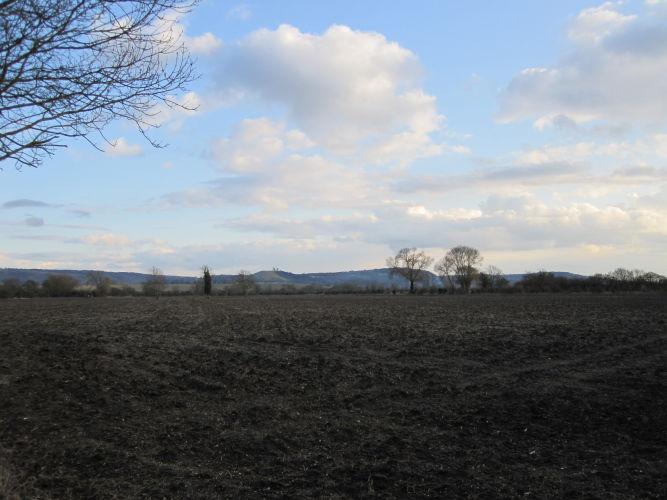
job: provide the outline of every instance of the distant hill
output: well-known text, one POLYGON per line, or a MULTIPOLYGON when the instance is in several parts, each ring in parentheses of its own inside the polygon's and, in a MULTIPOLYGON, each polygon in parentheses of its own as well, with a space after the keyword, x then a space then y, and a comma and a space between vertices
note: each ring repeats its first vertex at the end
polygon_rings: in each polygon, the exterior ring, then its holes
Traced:
MULTIPOLYGON (((556 271, 552 272, 556 278, 579 279, 584 279, 588 277, 583 275, 567 272, 556 271)), ((508 280, 511 285, 519 281, 520 281, 524 278, 525 274, 505 274, 504 277, 508 280)))
MULTIPOLYGON (((82 284, 86 283, 87 277, 91 270, 64 270, 24 269, 6 268, 0 270, 0 281, 7 279, 17 279, 22 282, 32 280, 40 283, 47 279, 49 275, 56 274, 67 275, 76 279, 82 284)), ((104 272, 104 275, 112 279, 114 283, 126 285, 136 285, 145 282, 150 274, 127 272, 104 272)), ((189 284, 194 282, 195 278, 191 277, 175 276, 166 276, 167 283, 172 284, 189 284)))
MULTIPOLYGON (((405 285, 405 280, 397 276, 391 276, 388 268, 379 269, 354 271, 323 273, 309 273, 297 274, 284 271, 261 271, 253 275, 257 283, 269 285, 291 284, 292 285, 317 285, 321 286, 354 285, 360 286, 377 285, 388 286, 395 285, 400 287, 405 285)), ((434 274, 429 273, 430 277, 438 282, 440 281, 434 274)))
MULTIPOLYGON (((327 287, 345 285, 368 286, 388 286, 406 287, 406 281, 398 276, 390 276, 388 268, 366 270, 323 273, 305 273, 297 274, 279 270, 265 271, 260 271, 252 275, 256 282, 261 285, 275 287, 287 285, 300 286, 310 285, 327 287)), ((41 284, 50 274, 61 274, 70 276, 85 284, 89 270, 58 270, 5 268, 0 270, 0 282, 9 279, 17 279, 22 282, 33 280, 41 284)), ((104 272, 114 283, 124 285, 138 285, 146 281, 150 275, 145 273, 123 272, 104 272)), ((166 275, 166 283, 171 284, 193 284, 198 277, 189 276, 166 275)), ((213 283, 218 284, 227 284, 232 282, 237 275, 213 275, 213 283)), ((582 279, 586 276, 567 272, 554 272, 554 276, 575 279, 582 279)), ((505 274, 505 278, 512 284, 521 280, 525 274, 505 274)), ((434 274, 429 272, 431 283, 436 286, 440 286, 440 279, 434 274)))

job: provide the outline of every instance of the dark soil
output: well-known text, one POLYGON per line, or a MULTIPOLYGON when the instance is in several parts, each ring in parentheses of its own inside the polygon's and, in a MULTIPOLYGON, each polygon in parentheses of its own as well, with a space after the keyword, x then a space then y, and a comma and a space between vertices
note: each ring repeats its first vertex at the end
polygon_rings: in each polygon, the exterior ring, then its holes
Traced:
POLYGON ((430 296, 326 296, 214 298, 33 299, 0 301, 0 457, 15 472, 25 496, 93 498, 386 497, 666 498, 667 494, 667 295, 560 295, 430 296))

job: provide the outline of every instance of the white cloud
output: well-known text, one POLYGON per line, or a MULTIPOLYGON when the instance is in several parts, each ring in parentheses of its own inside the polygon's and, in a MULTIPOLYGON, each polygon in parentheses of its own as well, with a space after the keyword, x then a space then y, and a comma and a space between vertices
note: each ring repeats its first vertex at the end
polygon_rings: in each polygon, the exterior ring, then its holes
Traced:
POLYGON ((572 126, 590 123, 597 123, 612 126, 644 126, 663 127, 667 121, 667 81, 664 77, 667 72, 667 24, 662 16, 635 16, 621 14, 618 3, 609 3, 582 11, 573 24, 570 35, 574 43, 572 51, 553 67, 525 69, 513 79, 502 94, 498 119, 504 123, 533 118, 536 128, 551 126, 572 126))
POLYGON ((235 6, 230 9, 227 13, 227 17, 232 19, 247 20, 252 17, 252 11, 247 4, 242 3, 235 6))
POLYGON ((156 263, 148 258, 164 256, 174 253, 174 249, 165 243, 157 240, 132 240, 128 237, 120 234, 108 233, 88 234, 82 238, 66 238, 47 235, 48 239, 59 239, 69 246, 67 251, 52 249, 44 251, 14 252, 6 255, 7 263, 15 267, 32 268, 80 269, 97 269, 146 272, 156 263))
POLYGON ((159 255, 147 252, 136 255, 136 259, 149 265, 158 265, 168 273, 182 268, 185 272, 198 273, 202 262, 208 262, 216 273, 235 273, 244 268, 252 272, 270 269, 274 267, 295 272, 345 271, 350 269, 349 265, 352 261, 357 269, 382 267, 389 251, 384 245, 367 244, 356 241, 336 241, 331 239, 273 238, 260 238, 256 239, 207 245, 196 245, 176 247, 174 253, 169 255, 159 255))
POLYGON ((320 35, 304 33, 289 25, 282 25, 275 30, 264 29, 254 32, 236 44, 226 46, 217 81, 223 94, 232 92, 256 97, 285 106, 288 120, 292 121, 312 140, 336 153, 353 155, 368 146, 381 151, 376 155, 368 153, 373 160, 407 162, 411 155, 386 144, 409 141, 415 157, 437 154, 441 146, 434 143, 431 134, 441 128, 444 117, 438 112, 435 97, 424 92, 418 85, 422 70, 415 54, 377 33, 356 31, 336 24, 320 35), (394 158, 393 151, 400 153, 394 158))
POLYGON ((637 197, 636 201, 637 207, 659 210, 663 210, 663 213, 667 213, 667 179, 665 183, 657 189, 659 190, 652 193, 637 197))
POLYGON ((422 205, 415 205, 407 208, 406 212, 409 216, 428 219, 451 220, 468 220, 477 218, 482 216, 482 211, 475 209, 471 209, 459 208, 443 210, 441 209, 435 210, 426 208, 422 205))
POLYGON ((285 133, 284 141, 287 148, 291 150, 300 150, 312 148, 316 146, 316 143, 310 139, 308 137, 305 133, 297 129, 293 129, 289 130, 285 133))
POLYGON ((286 133, 284 124, 277 123, 265 118, 242 120, 235 128, 230 138, 221 138, 214 141, 211 148, 212 154, 219 166, 226 170, 234 172, 247 172, 267 170, 271 162, 282 154, 288 146, 301 146, 309 144, 307 138, 302 132, 295 130, 286 133))
POLYGON ((609 142, 580 142, 556 145, 547 144, 538 148, 528 149, 515 154, 515 158, 518 163, 532 165, 559 162, 578 162, 599 160, 605 158, 617 163, 633 163, 637 165, 643 165, 660 162, 667 157, 667 134, 651 134, 633 141, 609 142))
POLYGON ((232 229, 270 234, 277 240, 297 238, 308 241, 338 241, 355 242, 359 245, 375 245, 390 249, 414 245, 436 251, 463 243, 479 247, 483 252, 508 250, 546 252, 552 248, 580 248, 580 256, 585 246, 588 254, 592 248, 604 249, 629 247, 656 252, 661 248, 667 248, 667 229, 664 225, 665 208, 631 207, 577 202, 547 203, 531 195, 509 197, 494 195, 476 209, 462 207, 442 208, 435 206, 394 204, 375 208, 371 211, 358 211, 353 214, 312 218, 288 218, 267 214, 228 221, 224 226, 232 229))
MULTIPOLYGON (((517 187, 535 189, 558 186, 587 187, 612 186, 617 193, 621 186, 649 185, 665 178, 666 171, 644 162, 640 152, 654 149, 659 140, 601 144, 589 142, 561 145, 549 145, 515 154, 507 166, 481 169, 458 175, 420 175, 400 170, 389 172, 371 167, 373 154, 380 164, 385 152, 378 148, 369 151, 365 159, 366 167, 330 158, 301 130, 288 128, 286 124, 265 118, 254 118, 240 121, 229 136, 216 139, 210 144, 209 155, 224 175, 202 186, 168 194, 161 199, 162 206, 229 206, 234 204, 272 209, 302 208, 313 209, 328 207, 351 208, 382 206, 388 199, 413 199, 416 194, 437 197, 455 191, 479 194, 489 189, 501 189, 506 192, 517 187), (613 163, 601 169, 592 168, 588 161, 601 156, 625 160, 622 168, 613 163)), ((406 158, 418 156, 408 141, 384 146, 397 149, 387 153, 396 159, 405 152, 406 158)))
MULTIPOLYGON (((167 123, 172 130, 179 130, 185 118, 190 117, 203 112, 212 110, 222 104, 219 98, 210 96, 205 99, 193 90, 183 94, 167 96, 166 102, 158 104, 148 112, 145 118, 146 128, 159 127, 167 123)), ((160 34, 164 42, 170 44, 175 50, 183 44, 192 54, 204 56, 214 56, 223 46, 223 41, 210 32, 206 32, 200 35, 192 36, 187 33, 187 18, 184 18, 184 11, 172 10, 161 16, 155 27, 155 31, 160 34)), ((169 54, 164 57, 171 58, 174 54, 169 54)))
POLYGON ((209 32, 203 34, 195 37, 186 37, 185 41, 186 45, 191 52, 195 54, 211 55, 222 47, 222 41, 213 34, 209 32))
POLYGON ((244 119, 235 127, 230 136, 214 140, 210 147, 209 155, 225 176, 210 182, 206 186, 169 194, 162 198, 165 205, 203 206, 237 204, 274 208, 336 206, 367 204, 369 193, 381 193, 384 188, 372 185, 368 175, 359 167, 351 167, 313 151, 309 151, 315 144, 305 133, 296 129, 288 129, 284 123, 273 121, 267 118, 244 119))
MULTIPOLYGON (((437 142, 433 136, 442 133, 443 116, 438 113, 436 99, 417 86, 422 69, 413 53, 379 34, 355 31, 345 26, 333 26, 321 35, 306 34, 287 24, 275 30, 258 30, 235 44, 226 45, 220 54, 221 70, 217 96, 253 96, 279 104, 284 114, 279 119, 253 118, 240 121, 228 136, 211 141, 208 154, 225 175, 207 185, 165 195, 162 200, 165 205, 203 206, 236 204, 258 206, 265 208, 367 206, 383 199, 387 192, 387 181, 393 173, 381 174, 375 166, 406 166, 418 159, 450 153, 464 154, 469 152, 468 147, 437 142)), ((172 120, 168 110, 165 119, 172 120)))
POLYGON ((468 196, 478 195, 492 189, 496 190, 501 189, 530 188, 534 189, 545 186, 555 186, 565 184, 579 185, 589 182, 598 182, 598 178, 592 179, 585 166, 577 163, 569 162, 546 162, 531 164, 517 164, 499 167, 480 169, 462 175, 407 175, 394 178, 388 183, 395 192, 405 195, 413 195, 418 193, 422 195, 440 196, 455 191, 473 193, 468 196))
POLYGON ((656 154, 663 158, 667 158, 667 134, 656 134, 652 137, 655 142, 655 148, 654 150, 656 154))
POLYGON ((122 247, 132 245, 131 239, 126 236, 121 234, 107 233, 101 233, 99 234, 90 234, 81 238, 81 241, 87 244, 96 246, 117 247, 122 247))
POLYGON ((355 209, 335 208, 322 215, 299 211, 254 213, 217 222, 226 230, 225 243, 182 246, 152 240, 138 241, 121 234, 104 232, 94 233, 70 242, 75 251, 6 255, 7 265, 65 267, 82 266, 144 271, 152 265, 158 265, 168 273, 196 271, 201 262, 209 262, 217 272, 233 272, 243 268, 258 270, 275 266, 294 271, 314 271, 380 267, 386 257, 399 247, 413 245, 425 248, 434 256, 441 256, 446 248, 462 243, 479 247, 488 262, 516 272, 558 264, 562 270, 597 269, 603 271, 622 265, 640 265, 664 273, 659 256, 667 253, 667 228, 664 224, 667 207, 663 189, 652 198, 638 198, 635 203, 618 204, 571 201, 566 195, 548 202, 529 192, 518 196, 493 195, 475 208, 451 200, 451 205, 443 205, 442 200, 416 203, 393 202, 355 209))
POLYGON ((529 150, 522 152, 517 155, 517 161, 521 164, 535 165, 547 163, 586 160, 593 156, 596 149, 596 144, 589 142, 580 142, 580 143, 557 146, 549 145, 534 149, 529 150))
POLYGON ((428 135, 416 132, 403 132, 391 136, 376 143, 366 151, 364 153, 364 158, 367 162, 378 165, 382 165, 395 163, 403 166, 408 165, 418 159, 439 156, 446 153, 466 154, 470 152, 466 146, 458 145, 453 146, 442 144, 434 143, 428 135))
POLYGON ((204 99, 196 92, 191 91, 179 96, 170 96, 166 103, 159 104, 149 112, 146 122, 153 126, 157 127, 168 124, 172 130, 178 130, 182 125, 184 120, 187 118, 214 108, 217 105, 213 102, 204 102, 204 99))
POLYGON ((115 140, 111 142, 110 146, 105 149, 105 153, 111 156, 128 157, 139 156, 143 154, 143 150, 141 146, 137 144, 132 144, 127 141, 124 137, 120 137, 115 140))
POLYGON ((233 163, 239 175, 223 177, 210 182, 206 186, 168 194, 161 199, 164 206, 223 206, 232 204, 261 207, 267 209, 284 209, 295 207, 314 209, 333 206, 344 207, 368 205, 370 192, 376 195, 383 191, 383 187, 375 188, 363 174, 319 155, 287 154, 264 162, 256 155, 252 157, 234 156, 233 163))
POLYGON ((155 26, 156 31, 160 34, 163 41, 170 43, 173 48, 177 47, 183 43, 187 49, 194 54, 209 55, 219 49, 222 45, 222 41, 211 32, 207 32, 200 35, 193 36, 187 35, 187 18, 184 18, 184 11, 172 10, 161 16, 155 26))
POLYGON ((343 216, 327 214, 319 217, 306 219, 283 217, 278 217, 274 214, 258 214, 243 218, 224 221, 220 225, 224 227, 238 230, 273 234, 281 238, 321 241, 325 239, 331 239, 335 241, 351 241, 360 239, 360 231, 366 230, 368 226, 373 224, 379 220, 374 214, 363 214, 358 212, 343 216), (332 227, 336 229, 337 235, 331 235, 332 227))
POLYGON ((552 247, 564 247, 578 245, 623 245, 633 242, 656 246, 665 241, 667 234, 667 228, 657 222, 666 215, 660 211, 609 205, 598 206, 591 203, 574 202, 552 205, 532 197, 515 199, 498 197, 496 200, 489 199, 483 207, 485 232, 492 228, 499 234, 504 235, 502 240, 507 247, 538 249, 552 247))
POLYGON ((606 2, 599 6, 588 8, 579 13, 572 25, 569 32, 569 37, 576 41, 586 43, 599 43, 602 39, 623 27, 637 18, 637 15, 624 15, 616 10, 618 3, 614 2, 606 2))

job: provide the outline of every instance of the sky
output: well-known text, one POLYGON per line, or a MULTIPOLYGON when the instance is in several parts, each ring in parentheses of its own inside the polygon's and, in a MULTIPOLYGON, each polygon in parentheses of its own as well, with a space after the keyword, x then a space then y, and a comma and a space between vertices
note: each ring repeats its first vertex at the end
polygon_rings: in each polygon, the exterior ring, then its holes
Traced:
POLYGON ((438 260, 454 245, 478 247, 486 265, 495 265, 508 274, 545 269, 594 275, 625 266, 667 274, 667 2, 659 0, 608 2, 508 0, 504 2, 431 0, 354 1, 258 0, 245 2, 204 0, 191 13, 174 19, 174 27, 197 60, 198 79, 186 93, 173 97, 190 109, 159 108, 151 138, 169 145, 155 150, 130 123, 115 122, 104 131, 113 144, 102 143, 103 153, 76 139, 37 168, 16 169, 12 163, 0 162, 0 267, 109 270, 146 272, 155 265, 168 274, 197 274, 204 263, 220 274, 277 268, 293 272, 319 272, 379 268, 402 247, 419 247, 438 260))

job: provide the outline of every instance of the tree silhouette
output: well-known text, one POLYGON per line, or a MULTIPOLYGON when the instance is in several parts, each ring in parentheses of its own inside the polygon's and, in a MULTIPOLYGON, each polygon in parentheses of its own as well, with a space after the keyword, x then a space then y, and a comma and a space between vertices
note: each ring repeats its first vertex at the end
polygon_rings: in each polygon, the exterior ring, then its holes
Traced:
POLYGON ((154 296, 159 299, 166 286, 166 278, 164 274, 160 268, 154 266, 151 270, 148 278, 142 285, 143 290, 145 294, 150 296, 154 296))
POLYGON ((398 275, 408 280, 410 293, 415 293, 415 282, 423 281, 429 277, 426 270, 431 264, 433 259, 424 252, 414 248, 401 248, 394 257, 387 259, 387 264, 390 269, 390 275, 398 275))
POLYGON ((206 296, 210 296, 212 289, 212 279, 209 267, 205 265, 202 269, 203 273, 203 291, 206 296))
POLYGON ((435 266, 436 271, 444 280, 445 276, 452 284, 452 279, 458 283, 465 292, 469 292, 473 281, 479 272, 477 267, 483 260, 478 249, 462 245, 450 249, 442 259, 435 266))

